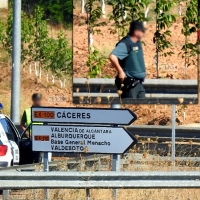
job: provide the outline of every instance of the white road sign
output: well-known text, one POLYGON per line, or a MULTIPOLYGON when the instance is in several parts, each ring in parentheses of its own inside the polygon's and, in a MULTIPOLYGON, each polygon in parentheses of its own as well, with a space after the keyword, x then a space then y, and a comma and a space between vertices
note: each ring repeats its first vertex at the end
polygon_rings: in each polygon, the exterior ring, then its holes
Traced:
POLYGON ((114 109, 82 108, 70 108, 48 107, 32 107, 32 122, 40 122, 59 123, 63 123, 94 124, 107 124, 128 125, 135 121, 137 117, 134 113, 127 109, 114 109))
POLYGON ((68 152, 97 153, 101 153, 120 154, 124 152, 131 146, 137 143, 137 141, 134 137, 130 136, 128 132, 124 128, 120 127, 101 127, 69 126, 63 126, 33 125, 32 130, 32 151, 53 152, 68 152))

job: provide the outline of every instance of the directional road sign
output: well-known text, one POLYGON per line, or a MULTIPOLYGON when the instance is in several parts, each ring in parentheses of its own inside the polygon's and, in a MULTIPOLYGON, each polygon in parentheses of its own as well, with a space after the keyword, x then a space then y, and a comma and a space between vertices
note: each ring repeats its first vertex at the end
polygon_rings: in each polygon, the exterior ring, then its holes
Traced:
POLYGON ((107 108, 109 109, 93 108, 80 108, 76 107, 72 108, 50 107, 32 107, 32 122, 39 122, 60 123, 69 123, 74 124, 72 123, 85 124, 106 124, 113 125, 111 124, 124 125, 128 125, 135 121, 138 117, 132 112, 128 109, 113 109, 107 108))
POLYGON ((98 127, 92 126, 94 127, 88 126, 89 127, 81 126, 63 126, 57 125, 59 126, 37 125, 33 125, 32 130, 32 151, 53 152, 61 152, 98 153, 121 154, 127 150, 133 145, 137 143, 137 140, 132 136, 122 127, 98 127))

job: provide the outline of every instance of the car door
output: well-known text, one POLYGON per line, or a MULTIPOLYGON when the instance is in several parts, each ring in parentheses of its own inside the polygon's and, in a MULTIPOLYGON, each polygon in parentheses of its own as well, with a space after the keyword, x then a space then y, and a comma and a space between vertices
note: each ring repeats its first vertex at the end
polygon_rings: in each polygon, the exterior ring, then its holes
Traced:
POLYGON ((26 130, 22 132, 20 144, 20 164, 32 164, 33 162, 33 158, 32 145, 32 141, 30 137, 28 138, 27 139, 26 132, 29 132, 30 134, 30 126, 32 125, 29 125, 26 129, 26 130))
POLYGON ((1 117, 0 121, 2 126, 4 130, 6 135, 7 135, 8 140, 11 146, 12 153, 13 157, 13 163, 11 164, 16 165, 20 164, 19 163, 20 158, 19 145, 18 147, 20 140, 20 139, 18 131, 13 127, 12 122, 8 119, 10 118, 5 117, 1 117))

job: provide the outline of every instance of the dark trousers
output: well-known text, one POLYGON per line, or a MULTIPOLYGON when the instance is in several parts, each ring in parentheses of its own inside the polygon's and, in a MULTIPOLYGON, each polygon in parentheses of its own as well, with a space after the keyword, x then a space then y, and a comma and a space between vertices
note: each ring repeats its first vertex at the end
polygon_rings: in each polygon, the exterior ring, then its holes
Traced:
POLYGON ((132 83, 127 79, 126 78, 122 84, 119 79, 116 77, 115 83, 117 87, 117 89, 122 91, 121 98, 127 98, 140 99, 144 99, 145 97, 145 92, 144 85, 143 87, 142 81, 137 82, 137 83, 133 85, 135 86, 132 86, 132 83))

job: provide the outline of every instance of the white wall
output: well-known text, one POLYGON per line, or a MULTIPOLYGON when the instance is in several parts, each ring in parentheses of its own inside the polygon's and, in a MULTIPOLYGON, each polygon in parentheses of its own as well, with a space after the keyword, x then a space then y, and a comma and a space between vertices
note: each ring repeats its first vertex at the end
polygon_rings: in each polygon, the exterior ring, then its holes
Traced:
POLYGON ((0 8, 6 8, 7 10, 8 6, 8 0, 0 0, 0 8))

